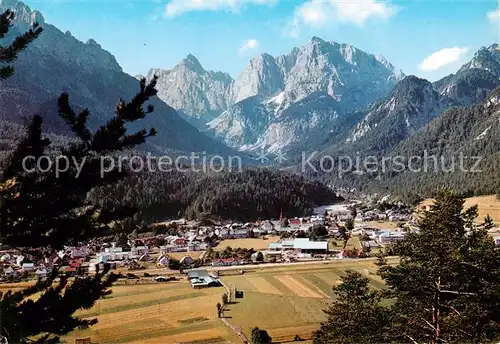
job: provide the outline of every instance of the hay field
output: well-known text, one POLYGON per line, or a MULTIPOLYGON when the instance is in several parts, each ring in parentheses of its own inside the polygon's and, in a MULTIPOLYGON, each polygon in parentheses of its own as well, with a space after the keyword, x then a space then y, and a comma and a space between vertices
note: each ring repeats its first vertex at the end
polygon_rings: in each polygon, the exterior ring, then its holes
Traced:
POLYGON ((179 260, 185 256, 192 257, 190 258, 196 259, 200 258, 200 257, 204 251, 191 251, 189 252, 172 252, 168 253, 168 256, 175 259, 179 260))
MULTIPOLYGON (((348 239, 348 241, 346 247, 346 249, 352 250, 353 249, 359 249, 361 248, 361 244, 359 238, 359 236, 353 236, 348 239)), ((328 240, 329 244, 329 250, 342 250, 343 246, 343 240, 341 239, 330 239, 328 240)))
POLYGON ((266 236, 267 239, 265 240, 261 238, 254 238, 232 239, 227 239, 220 242, 215 249, 217 251, 222 251, 228 246, 232 248, 244 248, 248 249, 252 248, 256 250, 263 250, 267 249, 268 245, 275 242, 279 241, 280 237, 278 236, 266 236))
POLYGON ((225 276, 221 279, 228 285, 244 292, 244 299, 236 299, 236 303, 230 306, 225 314, 231 317, 230 322, 242 329, 248 337, 252 328, 256 326, 266 329, 275 341, 291 341, 297 333, 302 339, 310 340, 314 331, 319 327, 320 322, 324 320, 325 316, 322 310, 326 309, 332 300, 333 295, 332 286, 339 283, 343 274, 346 269, 353 269, 368 277, 373 288, 383 288, 384 284, 382 280, 374 274, 377 269, 374 260, 357 261, 344 260, 328 264, 312 264, 252 270, 242 275, 225 276))
POLYGON ((32 281, 27 281, 29 282, 9 283, 0 283, 0 292, 6 292, 10 290, 10 291, 14 292, 19 291, 26 288, 32 286, 36 282, 32 281))
POLYGON ((92 343, 179 343, 188 342, 211 343, 231 343, 239 341, 236 336, 217 318, 216 305, 221 300, 221 296, 224 292, 224 288, 192 289, 186 280, 176 282, 142 285, 121 285, 113 287, 113 294, 99 301, 92 309, 81 311, 77 315, 84 317, 97 317, 100 323, 88 329, 74 332, 62 339, 68 343, 73 343, 76 338, 91 337, 92 343))
POLYGON ((398 226, 397 222, 391 221, 370 221, 366 222, 363 222, 363 225, 379 229, 384 230, 391 229, 396 229, 398 226))
MULTIPOLYGON (((479 215, 477 219, 478 222, 482 222, 488 213, 493 219, 497 225, 500 225, 500 201, 496 199, 496 195, 490 195, 486 196, 482 196, 467 198, 465 204, 466 208, 477 204, 479 209, 478 210, 479 215)), ((419 205, 429 205, 433 203, 433 199, 426 199, 419 205)))

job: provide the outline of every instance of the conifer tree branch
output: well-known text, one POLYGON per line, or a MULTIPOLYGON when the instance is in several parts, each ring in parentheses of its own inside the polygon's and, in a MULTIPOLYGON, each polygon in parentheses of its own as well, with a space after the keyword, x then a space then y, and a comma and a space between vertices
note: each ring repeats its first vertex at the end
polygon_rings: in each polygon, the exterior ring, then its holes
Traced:
MULTIPOLYGON (((15 38, 13 42, 7 47, 0 46, 0 63, 13 63, 17 58, 19 53, 23 50, 39 36, 43 32, 43 28, 39 26, 39 24, 35 22, 32 26, 32 28, 23 34, 15 38)), ((12 10, 7 10, 0 15, 0 39, 4 38, 11 27, 12 23, 15 18, 15 14, 12 10)), ((0 80, 10 78, 13 74, 15 69, 11 66, 2 66, 0 69, 0 80)))

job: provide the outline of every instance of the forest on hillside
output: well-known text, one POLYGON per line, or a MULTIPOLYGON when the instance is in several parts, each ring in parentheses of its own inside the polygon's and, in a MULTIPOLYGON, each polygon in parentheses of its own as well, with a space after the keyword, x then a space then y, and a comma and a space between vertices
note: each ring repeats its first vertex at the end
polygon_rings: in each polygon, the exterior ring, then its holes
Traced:
MULTIPOLYGON (((362 192, 391 194, 399 196, 407 202, 420 198, 432 197, 441 187, 450 187, 467 196, 495 194, 500 192, 500 179, 498 173, 500 169, 500 143, 499 106, 498 99, 493 102, 487 102, 466 107, 456 107, 448 109, 414 135, 395 146, 387 156, 391 159, 399 158, 406 170, 398 171, 389 164, 385 171, 372 173, 353 173, 354 169, 338 179, 334 174, 316 173, 309 173, 310 178, 339 186, 354 188, 362 192), (412 172, 407 166, 412 166, 412 172)), ((500 88, 489 95, 488 100, 499 98, 500 88)))
POLYGON ((124 206, 132 207, 138 210, 134 220, 150 222, 165 220, 166 218, 180 216, 192 219, 205 217, 243 221, 263 219, 279 218, 281 211, 286 218, 311 214, 315 205, 336 203, 341 200, 334 192, 318 181, 308 181, 302 176, 271 169, 245 169, 241 172, 202 173, 173 171, 168 173, 159 173, 147 172, 131 175, 115 184, 93 190, 89 196, 92 202, 106 209, 112 209, 124 206))

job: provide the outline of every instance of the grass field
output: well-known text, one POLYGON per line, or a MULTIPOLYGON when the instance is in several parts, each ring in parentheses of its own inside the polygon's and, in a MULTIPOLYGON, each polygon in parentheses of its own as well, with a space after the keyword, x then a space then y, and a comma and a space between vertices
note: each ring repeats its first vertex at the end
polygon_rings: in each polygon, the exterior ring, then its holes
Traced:
POLYGON ((278 268, 261 269, 238 276, 229 276, 223 277, 223 281, 228 285, 244 292, 244 299, 236 299, 237 303, 230 306, 226 314, 231 317, 230 321, 244 331, 246 335, 250 337, 251 329, 256 326, 266 329, 273 338, 273 341, 286 342, 293 341, 293 337, 297 334, 304 339, 311 339, 312 334, 319 326, 320 322, 325 319, 322 310, 327 308, 333 296, 332 286, 340 282, 341 277, 346 269, 355 269, 369 278, 374 288, 382 288, 384 284, 378 276, 374 275, 376 268, 374 261, 340 261, 336 263, 320 265, 316 264, 278 267, 278 268))
POLYGON ((185 256, 188 256, 194 259, 198 259, 200 256, 204 251, 192 251, 190 252, 172 252, 168 253, 168 257, 169 256, 172 258, 179 260, 185 256))
MULTIPOLYGON (((361 248, 361 244, 359 238, 359 236, 352 236, 350 239, 349 237, 346 247, 347 250, 357 249, 361 248)), ((341 239, 330 239, 328 244, 329 250, 342 250, 343 246, 343 240, 341 239)))
POLYGON ((396 223, 398 222, 390 221, 369 221, 362 223, 366 226, 375 228, 380 229, 396 229, 398 224, 396 223))
MULTIPOLYGON (((481 222, 484 220, 485 216, 489 214, 497 224, 500 224, 500 201, 496 199, 496 195, 490 195, 488 196, 482 196, 467 198, 466 201, 465 206, 469 207, 477 204, 479 208, 479 215, 477 221, 481 222)), ((431 199, 427 199, 420 204, 423 205, 427 205, 432 204, 433 200, 431 199)))
POLYGON ((219 243, 215 249, 217 251, 222 251, 228 246, 234 249, 238 247, 240 248, 244 248, 248 249, 252 248, 256 250, 262 250, 267 249, 269 243, 273 243, 279 241, 280 237, 278 236, 266 236, 267 239, 265 240, 261 238, 254 238, 234 239, 230 239, 224 240, 219 243))
MULTIPOLYGON (((80 311, 76 315, 85 318, 97 318, 100 322, 91 328, 74 332, 62 338, 65 343, 74 343, 76 339, 90 337, 92 343, 102 344, 113 343, 194 343, 198 344, 219 343, 237 343, 242 341, 217 318, 216 305, 225 291, 223 287, 192 290, 184 276, 180 281, 156 284, 127 284, 114 286, 112 294, 101 300, 91 309, 80 311)), ((315 263, 254 268, 241 275, 232 275, 221 277, 225 284, 244 292, 244 298, 228 306, 225 315, 231 323, 242 329, 249 338, 253 327, 258 326, 269 331, 275 342, 290 342, 297 333, 301 338, 308 340, 324 318, 323 310, 327 308, 333 297, 332 286, 340 282, 341 277, 346 269, 357 270, 369 278, 374 288, 383 288, 383 282, 375 275, 376 267, 374 260, 343 260, 324 264, 315 263)), ((18 284, 0 285, 0 290, 24 288, 29 284, 18 284)))
POLYGON ((0 292, 6 292, 10 290, 10 291, 14 292, 19 291, 28 287, 32 286, 35 283, 33 282, 21 282, 17 283, 0 283, 0 292))
POLYGON ((225 290, 221 287, 197 290, 191 288, 186 280, 163 284, 131 285, 117 286, 113 288, 113 294, 97 303, 92 309, 83 311, 77 314, 83 317, 97 317, 99 323, 89 329, 75 332, 62 339, 69 343, 73 343, 76 338, 91 337, 92 343, 220 343, 231 343, 238 342, 238 338, 217 318, 216 306, 225 290))

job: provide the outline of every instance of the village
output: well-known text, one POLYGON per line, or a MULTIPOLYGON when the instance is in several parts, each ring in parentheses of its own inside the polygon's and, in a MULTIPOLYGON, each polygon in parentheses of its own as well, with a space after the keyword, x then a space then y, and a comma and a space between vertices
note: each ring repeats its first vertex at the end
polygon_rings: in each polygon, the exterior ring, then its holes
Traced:
MULTIPOLYGON (((400 259, 392 254, 393 244, 405 238, 409 233, 418 232, 420 211, 430 209, 423 204, 416 209, 404 205, 381 202, 353 201, 346 204, 338 204, 316 208, 313 215, 301 218, 280 218, 244 223, 210 220, 191 221, 178 219, 151 224, 144 229, 91 240, 84 244, 66 248, 55 255, 41 259, 6 249, 0 250, 0 280, 4 289, 19 290, 53 273, 73 279, 109 270, 118 278, 112 288, 112 294, 99 300, 91 309, 78 311, 77 315, 89 319, 97 316, 99 323, 90 329, 74 331, 62 339, 67 343, 118 342, 187 343, 200 340, 207 343, 250 342, 252 329, 256 326, 267 329, 276 343, 310 342, 314 331, 324 319, 324 311, 335 296, 332 287, 338 283, 346 269, 354 269, 367 278, 373 289, 385 288, 377 272, 376 260, 379 253, 385 253, 389 262, 396 263, 400 259)), ((500 246, 500 227, 488 229, 496 244, 500 246)))
MULTIPOLYGON (((17 253, 13 250, 1 250, 0 255, 0 281, 11 282, 35 278, 45 278, 56 266, 59 273, 66 276, 92 274, 108 266, 119 271, 126 271, 131 279, 132 271, 144 270, 146 277, 151 276, 146 272, 150 270, 156 273, 157 281, 167 280, 163 275, 169 271, 186 271, 193 268, 208 267, 241 266, 249 264, 284 263, 371 257, 382 250, 390 250, 391 244, 404 238, 407 233, 418 230, 416 214, 412 210, 405 207, 367 207, 355 203, 344 205, 337 205, 317 208, 314 216, 299 218, 258 221, 250 223, 213 223, 209 225, 183 219, 169 221, 150 225, 151 231, 139 234, 133 233, 119 240, 101 241, 95 239, 84 245, 76 247, 67 247, 54 256, 38 260, 17 253)), ((496 236, 498 228, 490 229, 496 243, 500 246, 500 235, 496 236)), ((207 280, 207 287, 212 282, 207 280)))

